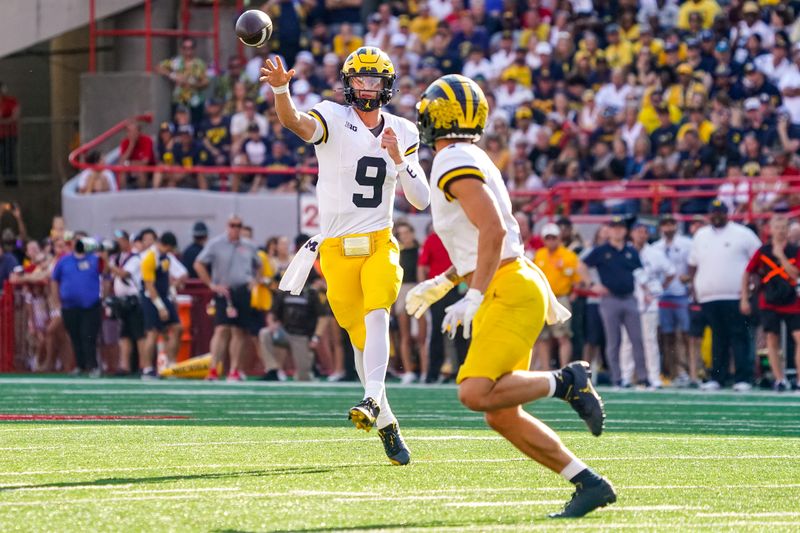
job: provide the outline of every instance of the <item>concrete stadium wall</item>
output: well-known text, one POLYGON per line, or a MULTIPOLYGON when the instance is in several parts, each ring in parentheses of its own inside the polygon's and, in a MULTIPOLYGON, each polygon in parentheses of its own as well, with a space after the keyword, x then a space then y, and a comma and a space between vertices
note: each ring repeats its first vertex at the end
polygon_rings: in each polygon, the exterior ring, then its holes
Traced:
MULTIPOLYGON (((89 0, 1 0, 0 5, 2 12, 0 19, 0 58, 79 27, 87 25, 89 20, 89 0)), ((98 0, 97 5, 97 18, 101 19, 142 4, 144 0, 98 0)))
MULTIPOLYGON (((299 221, 298 199, 295 194, 235 194, 183 189, 171 189, 128 191, 90 195, 76 195, 75 190, 76 180, 72 179, 62 190, 62 201, 65 223, 69 229, 87 231, 91 236, 110 237, 117 228, 133 233, 150 226, 160 232, 168 230, 175 232, 181 249, 191 242, 191 230, 194 223, 200 219, 207 224, 212 235, 223 232, 228 216, 235 213, 241 216, 245 224, 254 227, 254 241, 263 244, 269 236, 284 235, 293 238, 298 233, 299 221)), ((403 216, 414 226, 418 236, 424 236, 426 227, 431 219, 427 213, 403 216)))

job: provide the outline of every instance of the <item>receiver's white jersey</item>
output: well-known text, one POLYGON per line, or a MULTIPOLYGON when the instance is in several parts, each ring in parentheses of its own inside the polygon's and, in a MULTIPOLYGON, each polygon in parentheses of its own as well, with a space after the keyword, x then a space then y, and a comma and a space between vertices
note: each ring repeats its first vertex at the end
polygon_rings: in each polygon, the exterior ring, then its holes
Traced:
MULTIPOLYGON (((324 237, 338 237, 351 234, 371 232, 391 227, 397 177, 396 166, 385 149, 381 148, 380 134, 376 137, 362 121, 353 108, 325 100, 317 105, 308 113, 323 125, 323 137, 315 146, 319 168, 317 188, 321 230, 324 237)), ((417 160, 419 141, 418 130, 412 122, 383 111, 384 124, 383 129, 392 128, 399 140, 400 149, 408 160, 417 160)))
POLYGON ((499 170, 483 150, 471 143, 465 142, 450 145, 435 154, 431 175, 431 206, 434 229, 441 239, 458 274, 463 275, 472 272, 476 269, 478 250, 478 230, 470 221, 457 200, 450 193, 450 185, 460 179, 481 179, 485 183, 498 205, 501 216, 507 230, 503 246, 501 258, 504 259, 522 256, 524 252, 521 242, 519 226, 513 214, 509 195, 499 170))

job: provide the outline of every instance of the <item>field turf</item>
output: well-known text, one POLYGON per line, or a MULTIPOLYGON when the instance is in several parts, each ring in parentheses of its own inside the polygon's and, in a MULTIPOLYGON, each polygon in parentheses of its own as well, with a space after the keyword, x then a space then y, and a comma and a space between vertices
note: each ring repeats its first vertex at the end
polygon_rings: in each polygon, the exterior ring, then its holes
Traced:
POLYGON ((460 531, 603 530, 800 530, 800 394, 657 392, 603 392, 608 411, 607 433, 594 439, 565 403, 550 399, 529 405, 529 410, 553 426, 575 452, 614 483, 620 496, 616 504, 570 524, 546 519, 546 513, 559 509, 571 494, 571 485, 529 460, 484 427, 482 417, 461 407, 454 387, 389 387, 389 395, 413 454, 410 467, 390 466, 376 433, 356 432, 346 420, 346 410, 361 397, 356 386, 241 384, 9 377, 0 381, 0 439, 0 531, 320 531, 390 529, 460 531), (11 421, 9 415, 68 415, 118 417, 180 417, 155 419, 11 421))

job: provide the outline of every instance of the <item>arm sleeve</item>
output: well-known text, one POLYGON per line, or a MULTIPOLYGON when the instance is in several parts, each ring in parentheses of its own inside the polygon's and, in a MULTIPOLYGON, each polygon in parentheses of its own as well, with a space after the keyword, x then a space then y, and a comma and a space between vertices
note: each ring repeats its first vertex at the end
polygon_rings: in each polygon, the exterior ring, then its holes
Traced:
POLYGON ((142 279, 145 282, 154 282, 156 275, 156 257, 154 251, 148 251, 144 257, 141 263, 141 267, 142 279))
POLYGON ((326 144, 329 139, 329 133, 328 123, 326 119, 326 115, 330 116, 330 113, 326 113, 326 102, 322 102, 307 112, 317 123, 315 131, 311 139, 307 140, 315 145, 326 144))
POLYGON ((409 202, 416 208, 420 210, 427 208, 430 202, 430 189, 428 181, 424 171, 418 161, 416 151, 409 156, 406 156, 407 167, 399 173, 399 178, 405 195, 409 202))

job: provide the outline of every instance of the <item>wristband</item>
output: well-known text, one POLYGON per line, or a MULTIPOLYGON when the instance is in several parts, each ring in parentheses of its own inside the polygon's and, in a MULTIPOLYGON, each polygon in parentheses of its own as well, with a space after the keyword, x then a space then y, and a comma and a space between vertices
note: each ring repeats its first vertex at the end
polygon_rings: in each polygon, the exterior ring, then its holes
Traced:
POLYGON ((287 84, 280 86, 271 86, 273 93, 277 95, 277 94, 281 94, 288 93, 289 91, 289 85, 287 82, 287 84))
POLYGON ((162 299, 160 297, 153 301, 154 306, 160 311, 165 309, 165 305, 162 299))
POLYGON ((404 171, 408 168, 408 162, 404 159, 401 163, 397 164, 395 168, 398 173, 400 173, 404 171))

